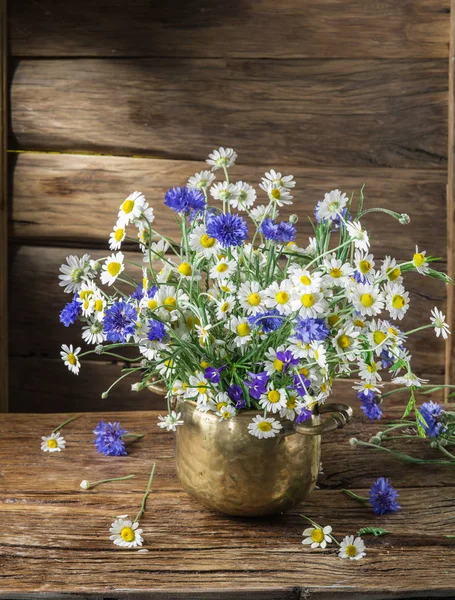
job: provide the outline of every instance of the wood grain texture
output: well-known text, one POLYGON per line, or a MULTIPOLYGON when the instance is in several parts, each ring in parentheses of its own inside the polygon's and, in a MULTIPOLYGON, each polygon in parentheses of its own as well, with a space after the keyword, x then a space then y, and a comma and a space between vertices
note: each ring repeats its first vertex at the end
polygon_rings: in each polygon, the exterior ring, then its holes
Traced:
POLYGON ((231 146, 238 150, 242 164, 263 164, 265 155, 271 163, 302 164, 306 166, 446 168, 447 148, 447 60, 293 60, 193 59, 70 60, 20 60, 12 72, 11 148, 88 151, 112 154, 138 154, 165 158, 202 160, 213 147, 231 146))
POLYGON ((7 27, 6 0, 0 0, 0 412, 6 412, 8 408, 8 215, 7 156, 8 116, 7 100, 8 96, 7 83, 7 27))
MULTIPOLYGON (((115 222, 119 204, 128 194, 137 189, 143 192, 154 209, 157 229, 167 236, 178 240, 179 230, 169 208, 164 206, 164 193, 172 186, 185 184, 189 176, 208 165, 199 162, 116 157, 34 153, 10 154, 11 204, 10 240, 29 244, 99 246, 106 249, 110 231, 115 222)), ((291 213, 299 214, 298 242, 305 245, 312 230, 308 218, 313 212, 314 206, 326 191, 337 188, 349 194, 354 192, 357 200, 360 188, 365 184, 365 207, 381 206, 410 214, 411 224, 403 227, 395 220, 381 214, 372 214, 364 219, 371 233, 373 250, 382 256, 387 254, 405 259, 414 253, 416 244, 426 248, 432 255, 444 258, 446 253, 445 224, 446 172, 438 170, 423 170, 360 168, 308 168, 286 165, 281 159, 274 165, 270 163, 253 166, 239 164, 230 171, 232 179, 248 181, 258 189, 258 203, 265 201, 265 194, 256 186, 266 170, 272 167, 284 173, 293 173, 297 182, 294 205, 280 209, 281 218, 288 218, 291 213)))
MULTIPOLYGON (((332 480, 332 488, 325 487, 323 478, 307 502, 280 517, 264 519, 229 518, 203 509, 181 491, 173 469, 173 435, 158 429, 155 412, 122 413, 122 425, 130 431, 145 433, 143 440, 129 444, 129 456, 117 458, 99 456, 93 448, 91 431, 98 418, 117 419, 118 413, 84 415, 63 430, 68 446, 60 455, 47 455, 39 451, 39 438, 65 419, 66 415, 0 415, 0 454, 3 458, 0 482, 0 512, 2 524, 0 599, 54 598, 67 593, 69 598, 150 599, 308 599, 415 598, 452 597, 455 586, 455 543, 444 536, 455 528, 452 473, 448 470, 406 467, 400 462, 390 462, 346 443, 353 433, 367 436, 379 427, 358 419, 323 442, 322 457, 326 480, 332 480), (321 523, 330 523, 338 537, 357 531, 362 526, 379 525, 393 532, 388 537, 365 538, 368 556, 356 565, 338 558, 334 547, 326 551, 313 551, 300 545, 305 526, 301 513, 321 523), (108 539, 112 515, 137 512, 153 460, 158 466, 142 523, 147 553, 116 549, 108 539), (368 509, 339 492, 343 485, 364 495, 373 480, 379 476, 389 476, 400 491, 401 513, 375 518, 368 509), (83 491, 78 487, 82 478, 92 480, 135 473, 134 479, 83 491)), ((399 414, 391 411, 391 419, 399 414)))
POLYGON ((439 58, 446 57, 449 32, 449 0, 372 0, 367 3, 361 0, 334 1, 330 0, 279 0, 232 0, 228 3, 217 0, 180 0, 165 4, 143 0, 130 0, 127 11, 122 0, 81 0, 76 3, 47 0, 14 0, 11 4, 10 29, 12 53, 21 56, 70 56, 233 57, 306 58, 439 58))

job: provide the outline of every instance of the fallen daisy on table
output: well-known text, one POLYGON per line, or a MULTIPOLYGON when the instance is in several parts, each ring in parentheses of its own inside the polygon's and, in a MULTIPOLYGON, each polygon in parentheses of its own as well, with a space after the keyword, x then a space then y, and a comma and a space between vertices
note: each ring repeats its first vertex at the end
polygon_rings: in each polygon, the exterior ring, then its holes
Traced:
POLYGON ((142 546, 143 540, 142 534, 143 532, 139 525, 139 520, 145 510, 146 501, 149 496, 156 465, 154 462, 150 475, 149 480, 142 502, 141 507, 134 521, 129 520, 127 515, 121 515, 112 523, 109 530, 111 534, 110 539, 117 546, 127 548, 132 548, 142 546))
POLYGON ((322 528, 316 527, 310 527, 304 530, 303 535, 308 536, 302 542, 302 544, 310 544, 311 548, 315 548, 320 547, 324 549, 328 543, 332 541, 330 534, 332 531, 332 526, 326 526, 322 528))
POLYGON ((363 541, 360 537, 355 537, 353 535, 344 537, 341 543, 339 553, 340 558, 348 558, 352 560, 358 560, 362 558, 366 555, 365 549, 365 545, 363 541))
POLYGON ((66 446, 66 441, 62 435, 60 435, 60 431, 64 426, 78 418, 79 418, 79 414, 68 419, 60 425, 53 430, 49 436, 42 436, 41 449, 44 452, 54 453, 55 452, 61 452, 66 446))
POLYGON ((305 545, 310 545, 311 549, 320 548, 325 549, 328 543, 333 542, 339 546, 338 556, 341 558, 348 558, 352 560, 358 560, 362 558, 366 555, 365 549, 365 545, 361 537, 345 536, 341 543, 332 535, 332 526, 327 526, 323 527, 304 515, 300 515, 305 519, 310 522, 312 526, 303 531, 303 536, 307 536, 301 543, 305 545))

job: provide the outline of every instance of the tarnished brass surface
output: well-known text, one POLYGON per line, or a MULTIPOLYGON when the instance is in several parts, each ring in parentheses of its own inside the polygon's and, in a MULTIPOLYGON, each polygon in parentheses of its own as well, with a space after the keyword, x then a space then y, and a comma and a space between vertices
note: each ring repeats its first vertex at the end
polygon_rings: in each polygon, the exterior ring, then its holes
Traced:
MULTIPOLYGON (((184 490, 207 507, 226 514, 241 516, 259 516, 283 512, 305 499, 313 489, 317 479, 320 463, 321 420, 319 415, 314 415, 306 426, 302 436, 290 421, 276 437, 260 440, 249 434, 248 425, 258 411, 241 411, 234 419, 219 422, 216 414, 199 412, 194 402, 177 400, 176 410, 181 413, 185 425, 177 428, 175 453, 177 474, 184 490), (314 433, 308 433, 314 427, 314 433)), ((344 415, 336 421, 336 426, 342 427, 350 417, 350 408, 343 405, 328 405, 326 410, 344 410, 344 415)), ((331 422, 332 416, 324 422, 331 422)))

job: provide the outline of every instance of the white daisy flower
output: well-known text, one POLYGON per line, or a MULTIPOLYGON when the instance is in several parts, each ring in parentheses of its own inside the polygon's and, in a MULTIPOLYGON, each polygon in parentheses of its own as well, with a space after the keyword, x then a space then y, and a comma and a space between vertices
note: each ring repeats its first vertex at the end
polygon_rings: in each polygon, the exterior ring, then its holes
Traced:
POLYGON ((211 171, 207 170, 203 170, 202 172, 196 173, 191 177, 189 179, 187 183, 187 187, 191 189, 205 190, 212 185, 216 178, 216 177, 211 171))
POLYGON ((185 393, 185 397, 189 399, 195 399, 199 402, 207 403, 208 401, 213 399, 214 393, 210 386, 210 382, 206 379, 202 371, 197 371, 195 374, 190 376, 187 388, 185 393))
MULTIPOLYGON (((164 258, 169 248, 169 244, 166 240, 162 239, 156 242, 152 242, 150 246, 152 260, 164 258)), ((148 252, 147 254, 147 262, 148 260, 148 252)))
POLYGON ((163 319, 166 320, 166 312, 171 315, 171 320, 179 318, 180 314, 177 308, 184 308, 185 304, 188 300, 188 296, 184 293, 182 289, 177 289, 173 286, 165 285, 160 286, 153 299, 157 302, 158 306, 164 310, 159 313, 163 315, 163 319))
POLYGON ((72 343, 68 346, 64 344, 61 347, 62 349, 60 353, 61 357, 65 364, 72 373, 78 375, 81 366, 79 360, 77 356, 80 353, 81 349, 80 347, 73 349, 72 343))
POLYGON ((210 277, 213 279, 226 279, 230 277, 235 271, 237 267, 237 263, 233 260, 229 260, 227 257, 222 257, 210 270, 210 277))
POLYGON ((194 268, 189 262, 183 261, 176 269, 178 273, 182 278, 191 280, 196 281, 201 279, 201 274, 199 270, 194 268))
POLYGON ((383 261, 381 267, 381 273, 383 277, 386 277, 389 282, 398 284, 402 282, 401 270, 397 263, 395 259, 389 256, 386 256, 383 261))
POLYGON ((316 395, 306 394, 302 397, 300 405, 308 409, 313 409, 315 406, 324 404, 328 394, 324 392, 321 392, 316 395))
POLYGON ((265 355, 264 366, 265 371, 270 375, 274 374, 274 373, 283 371, 284 363, 277 358, 277 352, 284 352, 286 349, 285 345, 281 345, 277 348, 269 347, 265 355))
POLYGON ((337 354, 345 356, 348 361, 355 360, 359 346, 359 342, 358 338, 359 334, 353 327, 348 325, 346 328, 341 329, 333 340, 333 344, 337 354))
POLYGON ((95 318, 96 319, 90 320, 88 325, 82 327, 82 339, 88 344, 102 344, 106 339, 106 335, 104 332, 104 326, 103 322, 95 318))
POLYGON ((289 349, 296 358, 306 358, 312 356, 310 343, 306 343, 293 337, 289 338, 289 349))
POLYGON ((382 378, 378 371, 381 367, 381 362, 375 362, 373 361, 367 362, 361 358, 358 363, 359 369, 358 373, 360 378, 367 383, 374 384, 382 380, 382 378))
POLYGON ((324 199, 317 204, 316 209, 316 215, 319 220, 335 220, 342 212, 349 200, 345 193, 343 193, 337 189, 324 194, 324 199))
POLYGON ((275 172, 272 168, 270 171, 265 173, 265 177, 262 177, 262 189, 271 184, 275 187, 280 187, 290 189, 294 188, 296 184, 293 175, 288 175, 284 176, 279 172, 275 172))
POLYGON ((195 323, 194 328, 199 339, 200 346, 205 346, 210 339, 213 340, 213 334, 211 334, 210 329, 212 328, 212 324, 202 325, 195 323))
POLYGON ((412 372, 408 372, 402 376, 394 378, 391 383, 403 385, 407 387, 415 386, 416 387, 421 387, 421 385, 428 382, 428 380, 420 378, 412 372))
POLYGON ((211 153, 206 161, 208 164, 212 166, 212 171, 222 168, 228 168, 234 165, 237 158, 237 153, 233 149, 220 147, 221 148, 216 149, 211 153))
POLYGON ((346 228, 348 233, 354 244, 355 248, 356 248, 365 252, 368 252, 370 243, 367 231, 362 229, 360 222, 346 222, 346 228))
POLYGON ((133 219, 133 223, 137 228, 142 229, 146 228, 149 229, 149 225, 153 222, 155 218, 153 208, 146 203, 145 203, 143 207, 139 217, 133 219))
POLYGON ((115 545, 127 548, 132 548, 142 546, 143 540, 142 534, 143 530, 139 528, 139 522, 132 523, 132 521, 121 518, 116 520, 112 523, 109 531, 111 534, 110 539, 115 545))
POLYGON ((307 317, 316 318, 327 311, 328 307, 327 301, 325 300, 324 295, 320 292, 306 292, 298 289, 294 289, 292 294, 291 305, 292 311, 299 311, 300 316, 305 318, 307 317))
POLYGON ((158 422, 157 424, 160 428, 165 429, 168 431, 176 431, 177 426, 183 425, 184 421, 180 420, 181 414, 174 411, 164 417, 160 415, 158 417, 158 422))
POLYGON ((332 539, 330 535, 332 531, 332 526, 326 526, 322 528, 316 527, 309 527, 303 531, 303 536, 307 536, 302 542, 302 544, 311 545, 311 548, 316 548, 320 547, 325 550, 327 544, 332 542, 332 539))
POLYGON ((249 184, 242 181, 238 181, 235 185, 237 189, 237 197, 232 198, 230 201, 230 205, 234 208, 240 211, 244 211, 250 209, 253 205, 256 199, 256 192, 254 188, 249 184))
POLYGON ((386 300, 386 307, 392 319, 402 320, 409 307, 409 293, 405 291, 404 287, 399 284, 389 284, 384 287, 384 293, 386 300))
POLYGON ((233 202, 238 202, 240 192, 236 185, 225 181, 216 183, 210 188, 210 193, 214 199, 229 203, 232 206, 234 206, 233 202))
POLYGON ((221 280, 218 280, 217 284, 218 284, 220 291, 231 295, 235 294, 237 292, 237 288, 234 283, 225 279, 221 280))
POLYGON ((357 383, 351 387, 358 392, 356 393, 360 392, 366 396, 368 396, 370 392, 373 392, 377 394, 381 394, 380 386, 381 388, 383 384, 378 384, 378 386, 377 386, 373 383, 368 383, 364 381, 362 382, 355 382, 357 383))
POLYGON ((280 417, 287 420, 294 421, 297 414, 299 414, 297 396, 288 396, 286 402, 286 406, 280 410, 280 417))
POLYGON ((173 268, 171 264, 166 263, 156 275, 156 279, 157 283, 166 283, 170 280, 173 273, 173 268))
POLYGON ((447 339, 451 332, 449 326, 445 320, 445 315, 436 307, 434 307, 431 312, 432 317, 431 322, 435 329, 436 336, 439 338, 440 334, 443 339, 447 339))
POLYGON ((358 560, 362 558, 366 555, 365 549, 365 545, 363 541, 360 537, 356 537, 355 540, 353 535, 347 536, 341 541, 339 552, 339 557, 344 558, 348 558, 352 560, 358 560))
POLYGON ((192 231, 189 236, 189 244, 191 249, 201 254, 207 258, 217 255, 219 252, 221 247, 220 246, 216 239, 211 237, 207 235, 205 226, 196 226, 192 231))
POLYGON ((216 307, 217 305, 216 311, 216 315, 217 319, 222 320, 226 320, 234 308, 235 304, 235 298, 230 295, 216 302, 216 307))
POLYGON ((250 315, 254 315, 264 310, 264 307, 262 303, 262 291, 258 282, 254 281, 248 281, 241 284, 238 290, 238 298, 240 306, 245 310, 246 314, 250 315))
POLYGON ((41 450, 44 452, 51 452, 49 453, 57 452, 61 452, 65 447, 66 443, 65 439, 61 436, 59 431, 50 434, 50 436, 42 436, 41 450))
MULTIPOLYGON (((367 282, 372 283, 376 274, 374 269, 375 263, 373 254, 370 254, 356 250, 354 257, 354 262, 356 269, 361 276, 366 279, 367 282)), ((365 281, 362 282, 365 283, 365 281)))
POLYGON ((226 405, 222 407, 221 407, 219 411, 218 409, 215 415, 219 417, 219 421, 228 420, 234 416, 236 415, 236 411, 234 407, 231 405, 226 405))
POLYGON ((241 318, 233 317, 225 326, 226 329, 228 329, 236 334, 236 336, 234 339, 234 344, 238 347, 244 346, 249 343, 252 337, 251 328, 248 322, 247 318, 241 318))
POLYGON ((316 271, 312 272, 294 263, 290 266, 289 271, 291 275, 291 279, 295 286, 299 288, 300 290, 311 293, 312 292, 319 292, 321 288, 322 278, 321 274, 316 271))
POLYGON ((302 254, 307 257, 313 259, 318 255, 317 243, 317 239, 315 238, 311 238, 310 236, 308 246, 303 250, 302 254))
POLYGON ((126 229, 124 225, 121 221, 118 221, 110 235, 109 242, 109 247, 111 251, 119 250, 123 241, 124 241, 126 234, 126 229))
POLYGON ((89 276, 91 268, 90 265, 90 256, 86 254, 81 258, 74 255, 71 255, 66 258, 67 264, 62 264, 60 268, 61 275, 59 275, 59 286, 64 287, 64 293, 75 293, 79 291, 85 279, 89 276))
POLYGON ((344 287, 353 273, 353 267, 348 263, 343 263, 341 259, 337 259, 335 254, 324 258, 323 263, 323 267, 327 274, 323 278, 324 283, 330 286, 335 285, 344 287))
MULTIPOLYGON (((256 224, 262 223, 262 222, 266 217, 270 217, 273 208, 269 205, 258 205, 251 209, 249 215, 256 224)), ((278 217, 278 211, 275 212, 275 217, 278 217)))
POLYGON ((103 284, 106 284, 110 286, 116 281, 118 277, 124 270, 124 256, 122 252, 117 253, 108 257, 103 265, 103 270, 100 277, 103 284))
POLYGON ((174 375, 177 365, 175 360, 170 358, 165 360, 164 360, 156 365, 155 367, 159 374, 163 376, 163 378, 170 378, 174 375))
POLYGON ((380 290, 372 284, 367 283, 365 284, 360 284, 354 285, 351 289, 351 300, 357 312, 358 312, 363 316, 374 316, 380 313, 384 307, 384 297, 380 290))
POLYGON ((388 341, 387 323, 383 321, 379 320, 372 319, 368 324, 367 337, 371 348, 375 353, 378 357, 384 348, 385 343, 388 341))
POLYGON ((327 352, 323 342, 317 341, 311 341, 309 347, 310 345, 310 356, 315 359, 319 366, 319 367, 324 368, 327 366, 327 358, 326 354, 327 352))
POLYGON ((429 264, 426 258, 426 251, 419 251, 417 244, 415 248, 415 252, 412 262, 414 266, 419 273, 424 275, 428 273, 429 269, 429 264))
POLYGON ((288 314, 293 310, 291 305, 292 303, 292 290, 293 288, 291 280, 286 279, 279 283, 273 282, 264 292, 264 302, 267 308, 276 308, 280 314, 288 314))
POLYGON ((270 200, 274 201, 277 206, 281 207, 287 205, 291 205, 293 197, 290 193, 287 188, 279 186, 275 186, 272 182, 259 184, 260 186, 268 195, 270 200))
POLYGON ((257 415, 248 426, 249 433, 254 436, 260 439, 267 438, 271 438, 276 436, 280 431, 282 427, 280 422, 273 418, 265 418, 261 415, 257 415))
POLYGON ((142 193, 136 191, 125 199, 125 201, 121 204, 118 215, 119 220, 118 223, 122 223, 125 227, 129 223, 138 218, 141 214, 144 208, 146 203, 145 198, 142 193))

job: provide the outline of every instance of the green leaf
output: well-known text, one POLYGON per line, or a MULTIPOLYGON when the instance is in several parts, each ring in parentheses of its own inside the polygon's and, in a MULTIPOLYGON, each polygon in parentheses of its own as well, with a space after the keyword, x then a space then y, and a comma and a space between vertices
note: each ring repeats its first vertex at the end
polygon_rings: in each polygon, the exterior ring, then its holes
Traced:
POLYGON ((376 536, 376 537, 392 533, 390 531, 377 527, 370 526, 368 527, 364 527, 359 530, 356 535, 360 536, 363 535, 373 535, 376 536))

